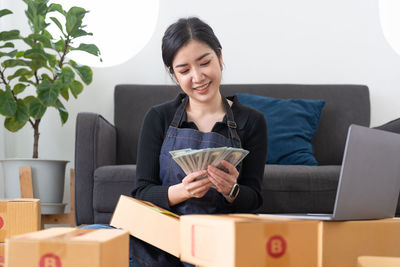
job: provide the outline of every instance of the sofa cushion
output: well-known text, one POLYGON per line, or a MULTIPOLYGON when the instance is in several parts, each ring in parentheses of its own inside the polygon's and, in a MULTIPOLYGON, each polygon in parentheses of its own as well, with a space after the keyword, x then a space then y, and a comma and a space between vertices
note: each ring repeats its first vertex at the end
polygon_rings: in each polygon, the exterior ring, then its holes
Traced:
POLYGON ((116 165, 114 166, 103 166, 96 169, 94 173, 93 203, 93 207, 95 211, 102 213, 112 213, 114 210, 118 200, 121 194, 125 195, 130 196, 132 191, 135 187, 136 165, 116 165))
POLYGON ((312 141, 317 130, 322 110, 325 104, 325 100, 288 99, 287 100, 249 94, 241 94, 237 94, 239 101, 243 104, 251 107, 263 113, 267 123, 268 131, 268 141, 267 164, 298 165, 319 165, 313 155, 313 150, 312 141))
POLYGON ((309 212, 318 213, 329 213, 333 212, 334 204, 340 171, 341 166, 305 166, 295 165, 291 166, 275 165, 266 165, 264 172, 264 177, 262 185, 263 205, 257 212, 260 213, 289 213, 293 212, 300 213, 305 213, 309 212))

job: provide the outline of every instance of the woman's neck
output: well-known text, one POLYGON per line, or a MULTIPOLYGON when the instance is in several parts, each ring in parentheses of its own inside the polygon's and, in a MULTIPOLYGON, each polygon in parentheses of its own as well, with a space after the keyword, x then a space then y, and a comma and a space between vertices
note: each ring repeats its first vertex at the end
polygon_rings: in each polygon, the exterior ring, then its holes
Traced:
POLYGON ((203 102, 198 102, 193 100, 189 98, 189 102, 186 109, 187 112, 192 114, 196 114, 197 116, 201 116, 206 114, 225 113, 225 108, 223 103, 221 94, 220 93, 210 101, 205 103, 203 102))

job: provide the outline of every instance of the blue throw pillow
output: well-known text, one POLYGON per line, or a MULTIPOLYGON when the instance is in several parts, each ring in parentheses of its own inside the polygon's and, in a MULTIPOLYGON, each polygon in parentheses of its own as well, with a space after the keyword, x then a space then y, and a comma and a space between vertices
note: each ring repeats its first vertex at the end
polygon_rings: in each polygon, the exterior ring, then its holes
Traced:
POLYGON ((267 153, 267 164, 296 165, 318 165, 313 153, 312 141, 318 126, 322 110, 325 104, 325 100, 288 99, 287 100, 248 94, 241 94, 237 94, 240 103, 255 109, 263 113, 267 123, 268 150, 267 153))

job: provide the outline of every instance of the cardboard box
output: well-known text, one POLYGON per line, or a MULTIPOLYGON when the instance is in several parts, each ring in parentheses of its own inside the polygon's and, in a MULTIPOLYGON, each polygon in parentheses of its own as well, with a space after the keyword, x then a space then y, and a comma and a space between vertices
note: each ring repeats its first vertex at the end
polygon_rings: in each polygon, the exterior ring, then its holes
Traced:
POLYGON ((0 243, 0 267, 4 266, 5 260, 5 243, 0 243))
POLYGON ((399 267, 400 265, 400 258, 398 257, 385 257, 365 256, 361 256, 359 257, 358 258, 358 267, 399 267))
POLYGON ((244 215, 221 216, 211 215, 187 215, 181 217, 181 260, 206 267, 221 266, 229 267, 266 266, 327 267, 353 267, 357 265, 357 257, 362 255, 395 256, 400 256, 400 250, 398 246, 400 238, 400 220, 395 219, 364 221, 332 222, 325 222, 313 220, 300 220, 244 215))
POLYGON ((6 237, 25 233, 40 230, 40 220, 41 216, 40 201, 39 199, 11 199, 9 200, 0 200, 0 242, 4 242, 6 237))
POLYGON ((13 267, 17 267, 21 266, 28 267, 75 267, 79 266, 92 267, 129 267, 129 235, 127 231, 114 229, 99 229, 95 230, 71 228, 51 228, 45 230, 7 238, 6 243, 6 266, 13 267))
POLYGON ((111 225, 118 228, 122 228, 129 231, 131 235, 136 237, 161 249, 177 257, 180 257, 180 239, 179 216, 152 204, 148 202, 137 200, 133 198, 121 195, 111 220, 111 225))

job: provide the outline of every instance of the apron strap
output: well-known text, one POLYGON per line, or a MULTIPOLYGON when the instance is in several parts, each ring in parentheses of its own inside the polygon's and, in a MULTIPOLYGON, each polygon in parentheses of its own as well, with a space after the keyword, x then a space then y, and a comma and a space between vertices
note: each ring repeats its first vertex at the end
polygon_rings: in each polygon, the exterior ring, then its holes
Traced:
POLYGON ((179 125, 182 119, 188 100, 189 99, 187 95, 186 95, 183 100, 179 107, 178 107, 176 111, 173 119, 170 125, 172 127, 178 128, 179 125))
POLYGON ((234 116, 231 108, 226 98, 223 95, 222 99, 226 110, 227 123, 229 132, 229 136, 232 142, 233 147, 237 148, 241 148, 241 142, 240 138, 237 133, 236 128, 237 130, 237 125, 234 119, 234 116))

